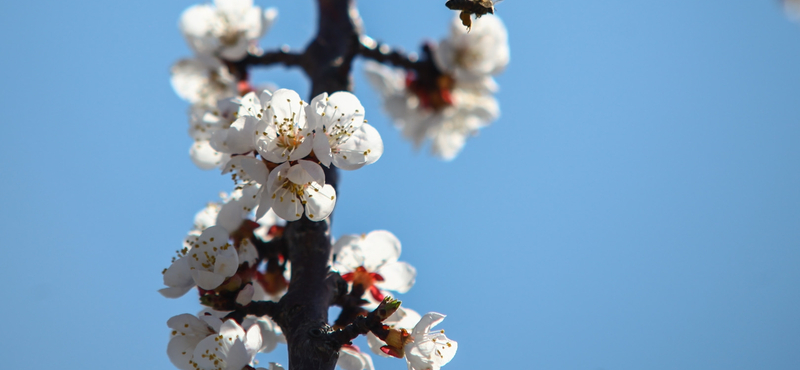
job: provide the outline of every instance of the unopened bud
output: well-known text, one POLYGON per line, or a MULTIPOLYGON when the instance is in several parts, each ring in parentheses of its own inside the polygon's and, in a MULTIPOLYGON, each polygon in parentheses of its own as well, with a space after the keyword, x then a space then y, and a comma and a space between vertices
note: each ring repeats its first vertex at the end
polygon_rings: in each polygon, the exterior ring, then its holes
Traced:
POLYGON ((398 300, 394 299, 390 296, 386 296, 376 309, 374 311, 380 320, 381 322, 385 320, 393 314, 400 306, 402 302, 398 300))

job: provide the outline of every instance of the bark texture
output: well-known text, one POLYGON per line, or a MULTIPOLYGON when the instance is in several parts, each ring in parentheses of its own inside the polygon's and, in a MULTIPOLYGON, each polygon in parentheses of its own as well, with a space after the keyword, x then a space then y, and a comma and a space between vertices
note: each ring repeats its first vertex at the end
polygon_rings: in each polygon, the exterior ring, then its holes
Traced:
MULTIPOLYGON (((287 242, 292 271, 288 293, 280 300, 281 312, 277 320, 287 338, 290 370, 333 370, 338 359, 340 344, 330 339, 329 334, 332 330, 328 323, 328 310, 337 288, 336 279, 328 279, 329 269, 328 262, 331 254, 330 231, 332 217, 323 222, 312 222, 305 218, 288 224, 283 234, 287 242)), ((359 20, 354 0, 318 0, 318 29, 317 34, 302 55, 300 64, 312 82, 310 99, 323 92, 331 93, 344 90, 352 90, 350 73, 352 61, 358 51, 359 20)), ((337 188, 337 169, 326 170, 326 182, 337 188)))

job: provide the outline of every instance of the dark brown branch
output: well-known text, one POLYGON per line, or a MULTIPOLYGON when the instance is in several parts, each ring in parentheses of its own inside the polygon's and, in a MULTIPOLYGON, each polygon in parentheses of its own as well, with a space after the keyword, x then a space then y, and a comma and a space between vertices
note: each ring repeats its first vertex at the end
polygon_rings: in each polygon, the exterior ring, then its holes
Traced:
POLYGON ((225 61, 229 71, 238 81, 248 81, 248 68, 254 66, 268 66, 278 64, 288 67, 301 65, 303 55, 290 52, 288 46, 282 46, 279 50, 266 52, 260 55, 253 55, 248 53, 244 58, 238 61, 225 61))
POLYGON ((340 305, 341 300, 348 296, 348 286, 347 282, 343 279, 339 273, 335 272, 330 272, 327 278, 328 285, 333 287, 333 292, 330 305, 340 305))
POLYGON ((363 285, 358 284, 354 284, 350 293, 337 298, 333 304, 342 308, 342 310, 334 323, 334 328, 342 328, 353 322, 358 316, 365 314, 367 312, 362 306, 368 302, 361 298, 365 292, 363 285))
POLYGON ((312 81, 311 98, 324 92, 332 93, 338 91, 352 91, 351 78, 350 74, 351 66, 350 62, 358 48, 356 44, 361 33, 361 20, 358 15, 354 0, 317 0, 318 8, 318 31, 316 36, 308 46, 304 54, 304 70, 312 81))
POLYGON ((359 47, 358 54, 366 58, 382 63, 387 63, 406 69, 416 69, 416 66, 418 58, 416 56, 407 54, 401 50, 393 49, 386 44, 377 42, 370 38, 365 36, 362 36, 359 42, 359 47))
POLYGON ((259 237, 252 238, 252 242, 256 248, 260 259, 277 259, 279 255, 284 255, 288 254, 285 239, 281 237, 277 237, 267 242, 262 241, 259 237))
POLYGON ((382 323, 385 320, 395 312, 402 302, 386 296, 377 308, 365 316, 359 316, 351 323, 345 327, 328 334, 329 339, 340 346, 350 344, 352 340, 359 336, 372 331, 382 332, 386 330, 382 323))
MULTIPOLYGON (((322 222, 313 222, 305 218, 287 224, 283 234, 288 246, 288 257, 291 262, 292 275, 288 291, 281 300, 282 310, 276 321, 284 331, 287 340, 290 370, 333 370, 336 364, 341 346, 336 342, 329 339, 328 335, 332 330, 328 323, 328 308, 337 289, 336 281, 329 278, 329 259, 331 254, 330 231, 332 216, 322 222)), ((356 51, 360 25, 354 0, 317 0, 319 17, 317 34, 303 54, 301 64, 312 83, 310 99, 324 92, 331 93, 344 90, 351 91, 351 61, 356 51)), ((326 169, 326 183, 336 186, 338 178, 336 168, 326 169)))
POLYGON ((247 315, 251 315, 260 317, 264 316, 268 316, 273 319, 277 317, 281 311, 280 304, 277 302, 269 301, 254 301, 247 305, 239 307, 234 311, 225 316, 224 320, 232 319, 241 324, 247 315))
POLYGON ((286 334, 289 353, 289 366, 291 370, 333 369, 338 357, 338 348, 325 340, 324 335, 331 330, 327 323, 327 311, 334 292, 327 279, 329 266, 328 259, 331 249, 329 230, 329 220, 315 222, 304 218, 287 224, 284 236, 288 240, 292 274, 289 289, 280 302, 283 308, 276 321, 282 328, 286 334))

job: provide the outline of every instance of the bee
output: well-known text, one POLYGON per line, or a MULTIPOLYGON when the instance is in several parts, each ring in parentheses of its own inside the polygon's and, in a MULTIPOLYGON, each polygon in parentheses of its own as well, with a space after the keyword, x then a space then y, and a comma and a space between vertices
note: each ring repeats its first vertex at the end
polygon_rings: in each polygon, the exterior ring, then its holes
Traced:
POLYGON ((486 14, 494 14, 494 5, 502 1, 503 0, 448 0, 445 5, 452 10, 461 10, 459 17, 465 27, 466 25, 468 32, 471 28, 472 24, 471 14, 476 14, 476 19, 486 14))

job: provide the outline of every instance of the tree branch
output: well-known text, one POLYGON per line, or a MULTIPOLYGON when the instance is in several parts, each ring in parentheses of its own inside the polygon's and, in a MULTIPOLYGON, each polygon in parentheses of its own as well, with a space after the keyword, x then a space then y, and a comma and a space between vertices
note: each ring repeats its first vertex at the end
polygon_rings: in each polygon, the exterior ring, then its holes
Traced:
POLYGON ((359 43, 359 47, 358 54, 366 58, 382 63, 388 63, 409 70, 416 69, 418 58, 413 54, 407 54, 400 50, 392 49, 389 45, 375 41, 367 36, 361 36, 359 43))
POLYGON ((365 334, 371 331, 376 331, 380 332, 385 331, 382 322, 394 313, 400 307, 401 302, 390 297, 385 297, 378 307, 367 315, 358 317, 351 323, 345 327, 328 334, 329 339, 340 346, 352 343, 350 342, 360 335, 365 334))
POLYGON ((278 302, 268 301, 254 301, 247 305, 239 307, 234 311, 225 316, 224 320, 232 319, 241 324, 247 315, 251 315, 260 317, 265 316, 275 319, 281 311, 281 307, 278 302))
POLYGON ((249 77, 248 72, 248 68, 254 66, 268 66, 276 64, 281 64, 287 67, 294 66, 298 66, 302 64, 303 54, 291 53, 288 46, 282 46, 279 50, 266 52, 259 55, 248 54, 242 59, 238 61, 224 61, 230 73, 239 81, 247 81, 249 77))

